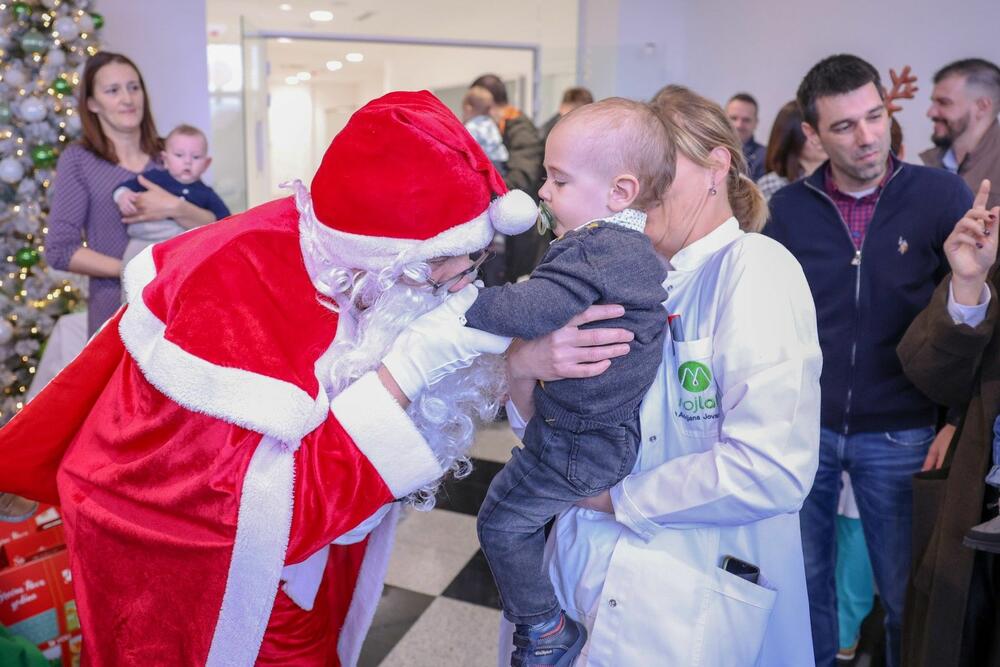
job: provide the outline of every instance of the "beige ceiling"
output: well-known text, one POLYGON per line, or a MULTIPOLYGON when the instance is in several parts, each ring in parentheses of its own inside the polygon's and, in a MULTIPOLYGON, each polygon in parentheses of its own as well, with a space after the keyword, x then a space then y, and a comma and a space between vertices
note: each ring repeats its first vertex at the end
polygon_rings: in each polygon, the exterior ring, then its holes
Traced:
POLYGON ((272 0, 206 0, 210 40, 236 43, 239 39, 240 16, 250 30, 292 31, 456 39, 538 43, 557 49, 576 48, 577 0, 506 0, 502 2, 481 0, 291 0, 292 11, 283 11, 278 7, 283 3, 272 0), (308 13, 313 10, 329 10, 335 15, 331 22, 319 23, 309 20, 308 13))
MULTIPOLYGON (((578 0, 506 0, 502 2, 479 0, 289 0, 292 10, 282 11, 278 0, 206 0, 210 43, 239 43, 242 25, 249 34, 278 33, 350 36, 373 36, 417 40, 459 40, 467 42, 497 42, 538 45, 543 78, 557 75, 570 82, 575 78, 578 0), (330 22, 313 22, 308 15, 311 10, 328 10, 335 16, 330 22)), ((493 71, 505 78, 521 76, 531 71, 531 52, 493 49, 459 49, 452 47, 293 39, 285 44, 274 38, 266 40, 266 60, 269 65, 272 86, 301 71, 310 72, 312 83, 362 85, 390 77, 392 88, 432 88, 465 82, 470 73, 493 71), (363 63, 348 63, 344 57, 351 50, 364 53, 363 63), (335 59, 343 62, 343 69, 329 73, 324 63, 335 59)))

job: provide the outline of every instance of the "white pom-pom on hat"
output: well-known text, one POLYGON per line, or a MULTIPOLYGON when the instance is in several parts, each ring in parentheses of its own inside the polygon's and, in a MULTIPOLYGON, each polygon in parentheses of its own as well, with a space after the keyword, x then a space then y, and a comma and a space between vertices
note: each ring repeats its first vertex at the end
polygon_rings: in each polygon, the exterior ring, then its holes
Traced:
POLYGON ((536 223, 539 214, 537 206, 528 194, 520 190, 512 190, 490 202, 488 213, 490 221, 495 230, 506 235, 516 235, 528 230, 536 223))

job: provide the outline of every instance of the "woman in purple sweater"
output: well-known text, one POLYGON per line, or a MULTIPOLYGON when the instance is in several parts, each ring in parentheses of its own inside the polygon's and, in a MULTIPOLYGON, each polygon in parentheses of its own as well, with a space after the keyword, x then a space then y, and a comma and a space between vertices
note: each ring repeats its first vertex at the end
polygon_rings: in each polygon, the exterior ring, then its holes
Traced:
POLYGON ((120 306, 122 258, 128 239, 124 224, 169 218, 188 228, 214 222, 214 214, 170 194, 139 176, 148 191, 138 195, 137 215, 122 219, 111 193, 120 183, 136 176, 158 161, 163 147, 152 116, 144 82, 133 62, 124 55, 102 51, 88 60, 78 92, 83 135, 79 143, 69 146, 60 156, 53 188, 45 252, 49 266, 89 276, 88 335, 92 335, 120 306))

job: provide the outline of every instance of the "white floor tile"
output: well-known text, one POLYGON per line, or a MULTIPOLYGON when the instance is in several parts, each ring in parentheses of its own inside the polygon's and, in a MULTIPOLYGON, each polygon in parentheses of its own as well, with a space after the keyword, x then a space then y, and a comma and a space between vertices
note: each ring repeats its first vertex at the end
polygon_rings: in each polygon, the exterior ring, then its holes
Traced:
POLYGON ((497 667, 497 643, 500 615, 499 611, 447 598, 438 598, 432 603, 421 617, 393 649, 379 667, 497 667))
POLYGON ((510 458, 511 449, 521 444, 518 438, 514 435, 506 421, 500 421, 489 425, 480 429, 473 445, 471 454, 473 457, 502 463, 506 463, 510 458))
POLYGON ((440 595, 476 552, 479 547, 476 531, 476 517, 443 510, 424 512, 410 510, 398 527, 396 540, 385 583, 430 595, 440 595))

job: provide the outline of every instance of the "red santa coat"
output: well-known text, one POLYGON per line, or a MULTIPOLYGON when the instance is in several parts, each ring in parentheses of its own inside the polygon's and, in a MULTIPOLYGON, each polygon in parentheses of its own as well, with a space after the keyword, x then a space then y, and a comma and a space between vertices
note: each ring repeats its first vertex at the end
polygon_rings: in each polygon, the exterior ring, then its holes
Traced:
POLYGON ((337 332, 337 315, 319 301, 301 256, 296 206, 289 197, 153 247, 130 264, 124 279, 130 302, 94 338, 79 357, 0 432, 0 489, 62 505, 87 664, 280 665, 354 664, 380 592, 395 513, 363 543, 333 547, 311 612, 298 607, 278 586, 283 565, 302 562, 353 529, 385 505, 444 474, 431 449, 373 373, 362 378, 331 401, 320 383, 325 356, 337 332))

